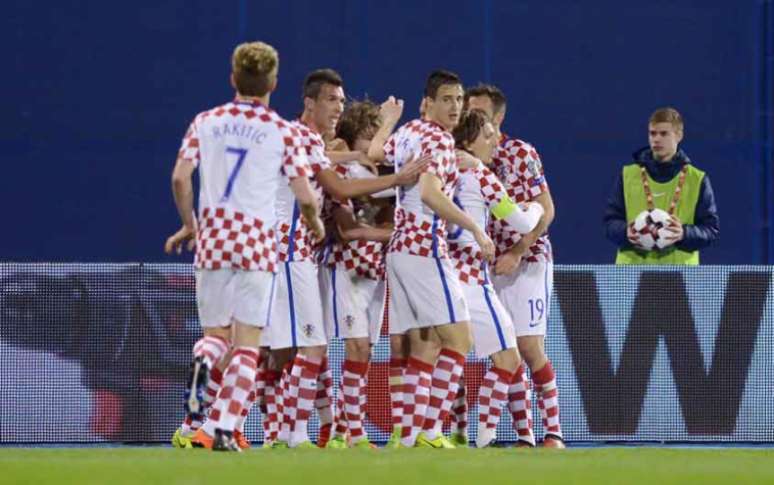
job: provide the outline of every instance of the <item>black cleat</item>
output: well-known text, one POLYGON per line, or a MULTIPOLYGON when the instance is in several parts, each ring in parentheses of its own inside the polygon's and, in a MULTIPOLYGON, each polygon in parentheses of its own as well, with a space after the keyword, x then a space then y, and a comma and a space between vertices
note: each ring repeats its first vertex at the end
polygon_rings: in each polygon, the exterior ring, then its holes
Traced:
POLYGON ((240 452, 242 451, 235 439, 234 440, 233 432, 216 429, 212 449, 214 451, 240 452))
POLYGON ((207 366, 203 361, 201 357, 196 357, 191 364, 185 392, 185 404, 184 406, 186 413, 195 417, 202 417, 204 412, 204 406, 203 401, 209 375, 209 370, 207 366))

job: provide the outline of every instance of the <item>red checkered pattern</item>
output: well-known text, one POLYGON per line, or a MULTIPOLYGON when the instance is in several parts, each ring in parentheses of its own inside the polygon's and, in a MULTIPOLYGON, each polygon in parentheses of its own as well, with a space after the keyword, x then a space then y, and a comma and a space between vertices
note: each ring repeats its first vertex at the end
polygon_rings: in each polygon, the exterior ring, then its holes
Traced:
MULTIPOLYGON (((204 413, 208 412, 216 398, 222 384, 223 376, 222 371, 215 367, 211 369, 205 392, 203 399, 202 406, 204 413)), ((201 418, 205 415, 201 414, 193 415, 187 414, 184 419, 183 423, 181 427, 181 431, 184 436, 190 436, 204 424, 201 418)))
POLYGON ((205 208, 200 218, 195 259, 195 268, 215 270, 228 268, 246 270, 257 270, 275 272, 277 263, 276 242, 273 228, 265 227, 261 220, 249 217, 240 212, 233 212, 223 207, 213 209, 205 208))
POLYGON ((321 428, 326 427, 328 432, 333 421, 333 407, 334 393, 333 374, 328 365, 328 359, 324 357, 320 367, 320 373, 317 382, 317 392, 314 405, 317 412, 321 428))
MULTIPOLYGON (((320 172, 331 168, 331 162, 325 154, 325 148, 324 143, 320 135, 301 122, 296 120, 293 125, 299 136, 292 138, 294 150, 305 154, 308 161, 308 173, 310 185, 317 197, 319 207, 323 206, 324 192, 316 177, 320 172)), ((310 259, 316 260, 315 253, 322 247, 315 244, 312 236, 305 223, 300 218, 295 221, 295 232, 291 233, 294 221, 291 214, 288 220, 280 221, 277 227, 279 238, 278 250, 280 262, 309 260, 310 259), (290 243, 292 237, 293 243, 293 254, 290 254, 290 243)), ((282 190, 290 190, 288 187, 282 190)))
POLYGON ((478 246, 461 246, 454 243, 450 243, 449 250, 449 257, 461 282, 472 285, 475 284, 483 285, 487 282, 486 269, 486 263, 482 253, 478 246))
POLYGON ((292 448, 309 439, 307 426, 317 393, 317 382, 320 371, 320 363, 298 353, 294 359, 293 366, 288 381, 288 387, 283 399, 284 412, 291 424, 292 428, 289 444, 292 448))
POLYGON ((214 370, 217 365, 228 350, 229 344, 222 338, 214 336, 205 336, 197 341, 194 345, 193 350, 193 358, 201 358, 210 370, 214 370))
POLYGON ((388 246, 389 252, 401 252, 426 257, 433 256, 444 257, 448 255, 448 249, 446 239, 446 222, 442 219, 437 220, 435 233, 432 230, 433 218, 409 212, 401 208, 397 208, 395 212, 395 228, 388 246), (434 254, 434 241, 433 234, 435 234, 436 252, 434 254))
POLYGON ((457 395, 452 405, 451 414, 452 419, 451 426, 451 431, 454 433, 459 433, 467 436, 468 416, 469 411, 468 407, 466 387, 463 375, 460 379, 457 395))
POLYGON ((280 372, 271 370, 267 370, 266 375, 266 386, 264 402, 265 402, 265 412, 263 416, 263 426, 265 439, 272 442, 277 440, 279 431, 280 415, 281 412, 278 406, 278 396, 281 400, 280 372))
POLYGON ((433 366, 410 356, 403 377, 403 399, 404 405, 401 435, 401 442, 404 446, 411 447, 415 445, 418 434, 422 430, 429 401, 430 389, 432 378, 433 366))
POLYGON ((531 392, 530 381, 526 379, 524 363, 522 364, 514 375, 514 379, 508 390, 508 407, 512 417, 512 422, 514 430, 517 434, 519 440, 535 446, 535 440, 532 423, 531 392))
POLYGON ((432 375, 432 385, 429 402, 424 422, 423 429, 430 440, 434 439, 441 434, 443 422, 448 414, 456 397, 460 381, 464 368, 465 356, 449 349, 444 348, 441 351, 432 375))
MULTIPOLYGON (((532 201, 541 194, 549 190, 544 174, 542 163, 538 153, 533 146, 521 140, 504 137, 497 149, 493 158, 493 166, 495 174, 503 183, 509 195, 515 202, 520 203, 532 201)), ((497 256, 507 251, 521 239, 521 234, 509 228, 506 222, 493 220, 490 229, 497 248, 497 256)), ((529 262, 552 261, 551 245, 547 234, 543 234, 529 249, 530 255, 525 258, 529 262)))
MULTIPOLYGON (((438 177, 442 183, 442 190, 450 199, 453 194, 458 174, 456 156, 454 152, 454 140, 451 134, 435 123, 422 120, 414 120, 401 127, 387 141, 384 148, 387 161, 394 164, 397 158, 407 158, 408 153, 398 154, 397 149, 399 144, 405 144, 415 150, 414 156, 432 155, 431 159, 424 171, 438 177)), ((443 257, 447 256, 445 221, 438 220, 433 234, 434 218, 432 212, 416 197, 404 199, 405 189, 402 187, 395 215, 395 229, 389 245, 389 252, 402 252, 425 257, 430 256, 443 257)), ((417 185, 408 190, 418 191, 417 185)))
POLYGON ((277 395, 279 426, 278 440, 288 444, 290 440, 293 424, 288 409, 289 402, 288 400, 290 381, 290 376, 293 365, 291 361, 285 365, 281 374, 280 380, 278 384, 277 395))
MULTIPOLYGON (((259 357, 257 349, 246 347, 238 347, 234 349, 231 361, 224 375, 223 384, 210 414, 210 420, 214 423, 216 428, 228 431, 234 431, 239 417, 255 385, 255 376, 259 357)), ((205 431, 208 435, 213 436, 211 432, 205 426, 205 431)))
POLYGON ((403 376, 406 365, 406 359, 395 358, 391 358, 389 362, 389 388, 391 403, 391 413, 393 429, 399 428, 402 424, 404 403, 403 402, 403 376))
POLYGON ((532 373, 532 379, 535 385, 535 390, 538 396, 538 406, 540 410, 543 426, 546 435, 550 434, 562 438, 559 414, 558 389, 554 370, 550 361, 548 361, 543 368, 536 372, 532 373))
POLYGON ((342 371, 341 394, 344 407, 343 414, 346 419, 348 429, 353 443, 360 441, 367 438, 363 424, 364 418, 363 414, 364 404, 363 399, 366 393, 365 382, 365 377, 368 370, 368 363, 345 360, 342 366, 342 371))
POLYGON ((502 406, 507 400, 509 386, 513 379, 513 375, 509 372, 503 369, 492 367, 486 373, 480 386, 478 399, 479 405, 479 427, 483 428, 496 429, 500 419, 502 406))
POLYGON ((235 429, 241 432, 244 432, 244 425, 247 418, 253 407, 256 403, 260 406, 264 402, 266 378, 262 360, 259 355, 258 367, 256 371, 256 375, 254 387, 250 393, 237 421, 235 429))

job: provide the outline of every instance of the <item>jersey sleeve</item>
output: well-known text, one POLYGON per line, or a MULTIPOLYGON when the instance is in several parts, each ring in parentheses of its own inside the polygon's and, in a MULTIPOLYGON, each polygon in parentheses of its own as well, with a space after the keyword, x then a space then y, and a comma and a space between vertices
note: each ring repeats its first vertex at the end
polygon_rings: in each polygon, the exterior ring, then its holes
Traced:
POLYGON ((532 146, 528 144, 524 144, 513 151, 515 166, 518 170, 519 176, 522 182, 524 193, 529 194, 530 198, 534 198, 549 190, 545 177, 541 159, 536 149, 532 146))
POLYGON ((454 142, 450 135, 449 136, 433 134, 431 135, 426 135, 422 141, 421 147, 422 149, 421 156, 431 155, 431 159, 428 163, 424 171, 437 176, 444 181, 447 173, 456 165, 456 156, 454 152, 454 142))
POLYGON ((477 171, 477 178, 482 196, 486 205, 490 210, 497 205, 503 200, 508 199, 508 195, 503 185, 493 172, 488 167, 484 167, 479 171, 477 171))
POLYGON ((383 149, 385 156, 385 163, 389 165, 394 165, 395 151, 396 145, 396 141, 395 139, 396 135, 394 132, 387 140, 384 145, 383 149))
POLYGON ((198 167, 200 160, 200 150, 199 127, 201 116, 197 116, 191 123, 184 136, 178 154, 178 159, 189 161, 194 164, 194 167, 198 167))
POLYGON ((295 127, 286 125, 280 127, 283 142, 282 173, 289 179, 300 177, 310 177, 312 174, 305 148, 305 144, 301 132, 295 127))

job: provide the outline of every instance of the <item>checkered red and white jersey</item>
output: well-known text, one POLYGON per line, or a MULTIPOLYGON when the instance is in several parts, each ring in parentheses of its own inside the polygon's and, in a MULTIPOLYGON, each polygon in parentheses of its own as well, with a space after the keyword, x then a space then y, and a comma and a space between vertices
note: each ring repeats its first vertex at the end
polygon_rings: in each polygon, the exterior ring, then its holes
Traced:
POLYGON ((309 171, 306 155, 295 149, 300 132, 268 107, 258 102, 236 100, 198 114, 190 125, 181 145, 177 158, 189 161, 197 167, 200 175, 199 226, 195 264, 197 268, 208 269, 233 268, 247 270, 275 271, 277 257, 274 227, 276 222, 275 203, 278 191, 288 185, 283 175, 288 177, 307 176, 309 171))
MULTIPOLYGON (((436 175, 442 182, 442 190, 447 196, 452 197, 457 176, 457 162, 454 150, 454 140, 451 134, 438 124, 428 121, 416 119, 404 125, 391 135, 384 147, 387 162, 394 165, 397 171, 413 157, 431 155, 432 159, 424 171, 436 175)), ((421 199, 419 184, 399 187, 395 215, 395 229, 389 245, 389 252, 401 252, 420 256, 446 257, 447 249, 445 229, 446 221, 437 216, 421 199)))
MULTIPOLYGON (((325 256, 325 264, 329 266, 336 266, 347 271, 352 271, 361 277, 373 279, 383 279, 385 271, 384 263, 384 244, 377 241, 355 240, 342 242, 336 238, 331 238, 325 256)), ((363 178, 364 172, 356 169, 361 167, 355 162, 344 164, 337 164, 333 170, 343 178, 348 179, 363 178)), ((357 215, 366 204, 361 198, 356 200, 348 200, 343 203, 357 215)), ((326 210, 334 211, 336 206, 342 203, 326 197, 326 210)))
MULTIPOLYGON (((278 220, 277 229, 279 245, 277 250, 280 262, 289 262, 305 260, 317 260, 315 254, 318 249, 308 228, 300 217, 300 208, 290 187, 286 185, 279 192, 277 196, 277 214, 278 220)), ((294 121, 293 125, 300 135, 294 139, 296 144, 295 149, 305 155, 308 161, 310 184, 317 197, 318 207, 322 207, 324 192, 316 178, 319 173, 331 167, 330 161, 325 154, 325 146, 321 136, 300 121, 294 121)))
MULTIPOLYGON (((454 197, 455 203, 472 217, 478 226, 482 228, 487 228, 490 218, 491 207, 495 206, 507 196, 506 190, 492 171, 479 161, 475 167, 460 169, 454 197)), ((486 264, 478 244, 471 233, 460 228, 451 227, 448 235, 449 243, 449 255, 461 281, 467 284, 484 284, 488 282, 486 271, 486 264)))
MULTIPOLYGON (((504 185, 509 195, 515 202, 520 203, 532 201, 538 196, 549 190, 545 177, 542 163, 539 155, 533 146, 524 141, 503 136, 503 140, 496 149, 493 159, 493 168, 494 172, 504 185)), ((497 248, 497 257, 508 250, 522 238, 521 234, 509 227, 505 221, 494 220, 489 228, 497 248)), ((530 255, 524 259, 531 262, 546 261, 552 261, 552 248, 547 233, 540 236, 529 249, 530 255)))

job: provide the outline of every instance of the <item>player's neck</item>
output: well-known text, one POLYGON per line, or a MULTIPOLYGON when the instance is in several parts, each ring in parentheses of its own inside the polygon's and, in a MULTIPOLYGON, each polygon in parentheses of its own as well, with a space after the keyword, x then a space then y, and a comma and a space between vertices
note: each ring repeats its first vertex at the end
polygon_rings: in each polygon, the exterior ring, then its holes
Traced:
POLYGON ((314 121, 314 119, 310 112, 304 111, 300 117, 300 121, 305 125, 320 135, 321 131, 314 121))
POLYGON ((237 93, 235 97, 236 100, 246 102, 258 102, 268 107, 270 102, 270 92, 263 96, 247 96, 237 93))

